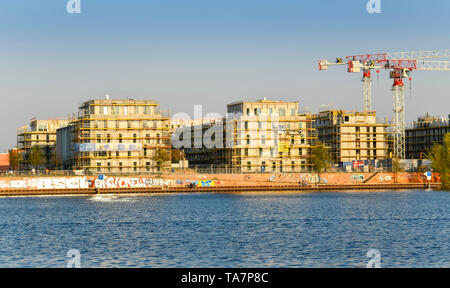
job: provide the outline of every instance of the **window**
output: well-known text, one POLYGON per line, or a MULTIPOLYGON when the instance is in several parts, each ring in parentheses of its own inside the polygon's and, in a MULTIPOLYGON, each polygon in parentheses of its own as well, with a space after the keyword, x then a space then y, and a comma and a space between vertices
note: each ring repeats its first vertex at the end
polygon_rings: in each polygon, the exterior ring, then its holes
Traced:
POLYGON ((133 171, 136 172, 137 170, 137 162, 133 162, 133 171))
POLYGON ((108 172, 111 172, 111 164, 109 161, 107 164, 108 168, 108 172))
POLYGON ((243 155, 248 156, 249 156, 249 149, 247 148, 245 148, 244 152, 246 153, 243 155))
POLYGON ((291 161, 291 170, 294 171, 295 169, 295 161, 291 161))
POLYGON ((160 134, 158 134, 156 135, 157 139, 157 144, 160 144, 160 134))
POLYGON ((254 108, 254 113, 257 117, 258 116, 261 114, 261 109, 259 108, 254 108))
POLYGON ((249 116, 250 114, 250 110, 248 107, 246 110, 246 115, 249 116))
POLYGON ((146 134, 146 142, 149 143, 150 143, 150 134, 146 134))
POLYGON ((101 164, 99 161, 97 164, 97 172, 100 172, 101 170, 101 164))
POLYGON ((247 135, 246 142, 248 146, 250 143, 250 135, 247 135))
POLYGON ((284 108, 280 108, 282 109, 279 109, 279 116, 286 116, 286 110, 284 108))
POLYGON ((144 114, 151 114, 150 108, 152 107, 148 106, 144 106, 144 114))
POLYGON ((108 108, 109 107, 105 106, 103 108, 103 114, 106 115, 108 114, 108 108))
POLYGON ((122 165, 124 163, 120 162, 119 162, 119 171, 123 172, 121 171, 123 170, 122 165))
POLYGON ((119 107, 117 106, 113 106, 111 107, 112 111, 112 114, 119 114, 119 107))
POLYGON ((251 162, 249 161, 247 161, 247 170, 250 171, 251 169, 251 162))
POLYGON ((272 116, 273 112, 273 108, 269 108, 269 115, 272 116))
POLYGON ((128 113, 128 107, 126 106, 124 106, 124 114, 127 115, 128 113))
POLYGON ((259 148, 259 156, 263 156, 263 149, 261 148, 259 148))
POLYGON ((116 157, 119 157, 119 153, 120 152, 116 151, 116 157))
POLYGON ((97 134, 97 143, 101 143, 101 135, 99 134, 97 134))
POLYGON ((291 116, 295 116, 296 112, 295 114, 295 108, 292 108, 291 111, 291 116))
POLYGON ((244 126, 245 130, 248 130, 248 121, 245 121, 244 126))
POLYGON ((266 138, 265 135, 261 135, 261 143, 263 146, 266 142, 266 138))
POLYGON ((128 151, 128 157, 131 157, 131 151, 128 151))
POLYGON ((110 134, 107 134, 107 143, 111 143, 110 134))
POLYGON ((137 141, 136 136, 137 138, 137 134, 133 134, 133 143, 136 143, 137 141))
POLYGON ((146 171, 150 171, 150 162, 146 162, 146 171))
POLYGON ((122 143, 122 134, 119 134, 119 143, 122 143))
POLYGON ((263 129, 263 123, 262 122, 258 122, 258 129, 263 129))

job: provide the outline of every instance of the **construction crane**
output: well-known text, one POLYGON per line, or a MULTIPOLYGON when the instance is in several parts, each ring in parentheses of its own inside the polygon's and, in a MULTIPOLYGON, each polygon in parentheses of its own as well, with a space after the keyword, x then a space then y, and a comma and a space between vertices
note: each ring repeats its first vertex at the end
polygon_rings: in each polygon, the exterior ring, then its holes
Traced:
POLYGON ((415 70, 436 71, 450 71, 450 61, 420 61, 419 59, 427 59, 443 57, 450 57, 450 48, 449 50, 435 51, 402 52, 351 56, 345 57, 346 61, 344 63, 343 58, 337 58, 336 63, 331 63, 326 60, 319 60, 319 70, 327 70, 329 65, 348 65, 348 72, 358 72, 363 71, 364 93, 364 111, 371 111, 371 69, 385 69, 390 70, 389 77, 395 81, 392 88, 393 94, 393 121, 394 125, 393 129, 394 137, 394 155, 401 159, 405 159, 405 113, 404 96, 405 86, 403 82, 404 77, 411 80, 410 73, 415 70), (396 59, 393 57, 401 57, 396 59), (419 57, 415 59, 412 57, 419 57))
POLYGON ((404 78, 409 78, 411 81, 411 72, 416 70, 431 71, 450 71, 450 61, 429 61, 407 60, 386 60, 381 62, 381 63, 385 62, 384 69, 388 69, 391 70, 389 74, 394 81, 392 88, 393 94, 393 121, 394 125, 393 129, 394 137, 394 155, 400 159, 406 159, 405 130, 406 126, 405 117, 405 85, 403 81, 404 78))
MULTIPOLYGON (((341 65, 346 65, 348 68, 348 72, 354 73, 363 72, 362 78, 363 86, 364 112, 372 111, 372 97, 371 93, 372 81, 372 75, 371 70, 376 68, 375 66, 380 63, 390 60, 395 60, 399 59, 406 60, 414 60, 438 58, 450 57, 450 49, 444 50, 417 51, 407 52, 382 53, 376 54, 366 54, 340 57, 336 58, 336 62, 325 60, 319 60, 319 70, 327 70, 328 66, 341 65)), ((381 71, 376 70, 377 74, 381 71)))

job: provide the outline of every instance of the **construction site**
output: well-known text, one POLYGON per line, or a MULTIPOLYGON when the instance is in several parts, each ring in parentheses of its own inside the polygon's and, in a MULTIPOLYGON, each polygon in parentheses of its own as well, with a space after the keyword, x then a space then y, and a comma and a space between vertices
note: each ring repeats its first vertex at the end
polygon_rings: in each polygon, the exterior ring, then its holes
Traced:
POLYGON ((65 167, 92 173, 127 173, 134 172, 138 173, 151 172, 157 172, 160 168, 154 160, 158 149, 163 149, 170 154, 169 127, 169 120, 168 113, 159 110, 159 104, 151 100, 112 100, 108 99, 86 101, 80 106, 77 116, 69 120, 66 133, 61 132, 63 137, 58 141, 59 147, 66 147, 66 149, 58 149, 62 162, 70 164, 65 167))
POLYGON ((160 111, 158 102, 154 100, 110 99, 108 95, 103 99, 89 100, 80 105, 77 112, 67 119, 40 120, 32 119, 30 124, 18 129, 16 150, 23 155, 18 170, 43 169, 73 171, 83 174, 138 174, 168 172, 178 170, 205 173, 291 173, 313 172, 314 168, 311 160, 313 156, 312 150, 319 145, 324 145, 331 157, 331 171, 350 172, 354 171, 367 172, 392 169, 392 159, 403 161, 407 159, 423 160, 425 152, 436 143, 442 143, 443 135, 449 132, 449 119, 429 116, 421 117, 407 129, 405 117, 405 79, 410 81, 414 71, 450 71, 450 62, 434 60, 450 57, 450 50, 367 54, 339 57, 334 60, 319 60, 318 70, 326 70, 332 67, 345 67, 348 73, 362 73, 362 111, 353 111, 338 109, 321 109, 316 113, 302 113, 299 101, 283 101, 275 99, 244 100, 227 104, 226 116, 221 118, 189 120, 171 119, 169 111, 160 111), (387 71, 392 83, 392 118, 379 119, 372 105, 372 80, 375 72, 378 78, 381 71, 387 71), (33 147, 38 147, 42 153, 43 161, 31 163, 30 156, 33 147), (175 148, 171 141, 176 138, 187 145, 175 148), (178 153, 178 163, 174 162, 173 151, 178 153))

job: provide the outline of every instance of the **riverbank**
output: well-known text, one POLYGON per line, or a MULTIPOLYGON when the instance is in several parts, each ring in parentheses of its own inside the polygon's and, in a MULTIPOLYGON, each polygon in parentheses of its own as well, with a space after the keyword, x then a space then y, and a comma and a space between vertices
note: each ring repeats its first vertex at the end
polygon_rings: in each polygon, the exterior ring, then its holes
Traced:
POLYGON ((331 191, 354 190, 386 190, 409 189, 439 189, 441 185, 439 174, 433 173, 430 181, 421 173, 394 173, 376 172, 374 173, 323 173, 319 175, 315 173, 242 174, 174 174, 127 176, 108 176, 104 175, 88 176, 68 176, 4 177, 0 178, 0 196, 31 195, 88 195, 106 193, 176 193, 209 192, 270 191, 331 191))
POLYGON ((23 196, 41 196, 64 195, 90 195, 113 194, 138 194, 183 193, 225 193, 248 192, 265 192, 269 191, 273 192, 294 191, 308 191, 312 192, 317 191, 369 191, 392 190, 425 189, 440 189, 441 183, 411 183, 409 184, 361 184, 339 185, 329 185, 325 184, 301 186, 299 185, 265 185, 251 186, 247 185, 243 186, 221 186, 199 187, 183 187, 165 186, 150 188, 96 188, 74 189, 8 189, 4 189, 0 190, 0 197, 23 196))

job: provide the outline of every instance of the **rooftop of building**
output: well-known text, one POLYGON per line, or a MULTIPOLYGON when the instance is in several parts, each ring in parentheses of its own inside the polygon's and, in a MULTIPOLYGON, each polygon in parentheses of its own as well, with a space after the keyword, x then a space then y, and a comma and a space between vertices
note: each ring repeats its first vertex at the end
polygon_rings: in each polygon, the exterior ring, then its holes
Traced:
POLYGON ((231 106, 233 105, 250 103, 267 104, 279 104, 300 103, 297 101, 292 101, 274 100, 268 100, 268 99, 264 97, 263 99, 255 100, 251 101, 253 100, 244 101, 244 100, 234 102, 227 104, 227 106, 231 106))
POLYGON ((108 94, 104 99, 91 99, 84 102, 80 105, 80 108, 85 106, 88 105, 100 105, 104 106, 121 105, 149 105, 158 106, 159 104, 157 101, 149 99, 133 99, 129 98, 125 99, 111 99, 108 94))
POLYGON ((428 114, 430 113, 425 113, 427 114, 418 117, 417 121, 412 122, 408 127, 407 129, 429 128, 434 127, 445 127, 450 125, 450 115, 448 115, 448 118, 443 117, 439 116, 433 116, 428 114))

